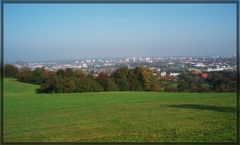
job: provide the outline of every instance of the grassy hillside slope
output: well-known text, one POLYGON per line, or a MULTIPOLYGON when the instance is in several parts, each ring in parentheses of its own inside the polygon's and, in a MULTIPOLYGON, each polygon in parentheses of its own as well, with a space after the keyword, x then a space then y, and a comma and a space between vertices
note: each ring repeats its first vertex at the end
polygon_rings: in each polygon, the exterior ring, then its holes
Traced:
POLYGON ((34 91, 38 86, 19 82, 13 79, 5 78, 4 81, 4 141, 71 141, 164 141, 236 141, 236 97, 235 93, 176 93, 154 92, 107 92, 60 94, 38 94, 34 91))

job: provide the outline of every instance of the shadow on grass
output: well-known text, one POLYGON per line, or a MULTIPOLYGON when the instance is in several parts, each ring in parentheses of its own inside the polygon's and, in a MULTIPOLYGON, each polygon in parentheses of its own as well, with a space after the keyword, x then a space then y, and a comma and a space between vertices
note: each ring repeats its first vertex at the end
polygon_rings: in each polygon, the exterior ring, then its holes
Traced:
POLYGON ((168 107, 184 108, 191 109, 207 110, 221 112, 225 112, 234 113, 236 112, 236 108, 235 107, 219 106, 207 105, 191 104, 181 104, 179 105, 169 105, 168 107))
POLYGON ((41 91, 38 87, 36 90, 35 88, 35 93, 40 94, 45 92, 41 91))

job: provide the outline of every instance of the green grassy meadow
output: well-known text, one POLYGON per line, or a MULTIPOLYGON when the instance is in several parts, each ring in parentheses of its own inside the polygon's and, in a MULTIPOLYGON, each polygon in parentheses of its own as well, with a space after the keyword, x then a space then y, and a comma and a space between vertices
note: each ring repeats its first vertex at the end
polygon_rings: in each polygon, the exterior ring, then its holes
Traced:
POLYGON ((20 82, 14 79, 4 78, 4 142, 11 142, 20 141, 29 142, 35 141, 48 142, 55 142, 100 141, 157 141, 161 141, 165 142, 174 141, 236 141, 236 93, 179 93, 157 92, 108 92, 57 94, 39 94, 34 91, 39 86, 20 82))

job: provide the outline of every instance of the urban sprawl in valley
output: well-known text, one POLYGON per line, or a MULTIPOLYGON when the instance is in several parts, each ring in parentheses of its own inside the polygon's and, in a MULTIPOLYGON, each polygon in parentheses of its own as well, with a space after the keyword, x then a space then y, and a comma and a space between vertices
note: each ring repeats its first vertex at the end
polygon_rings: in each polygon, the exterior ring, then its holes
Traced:
POLYGON ((196 57, 138 57, 132 56, 134 57, 120 58, 103 58, 87 59, 67 61, 57 61, 35 62, 26 62, 16 61, 15 66, 19 68, 25 67, 29 67, 33 70, 36 68, 40 68, 44 67, 46 69, 50 71, 56 71, 60 69, 73 68, 82 70, 87 73, 90 73, 96 76, 101 72, 111 73, 118 68, 123 67, 133 68, 139 65, 143 65, 151 70, 156 74, 158 73, 162 76, 169 75, 173 77, 177 77, 180 73, 184 71, 188 71, 199 72, 207 74, 207 72, 218 71, 223 71, 225 70, 232 71, 236 70, 236 56, 218 56, 196 57))

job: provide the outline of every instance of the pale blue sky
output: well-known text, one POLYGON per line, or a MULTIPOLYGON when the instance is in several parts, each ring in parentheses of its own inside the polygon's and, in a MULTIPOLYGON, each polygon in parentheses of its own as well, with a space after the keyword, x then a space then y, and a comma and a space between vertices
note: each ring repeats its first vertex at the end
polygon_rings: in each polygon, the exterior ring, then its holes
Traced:
POLYGON ((116 57, 139 56, 188 56, 192 55, 196 56, 211 55, 231 55, 235 54, 236 48, 236 6, 233 4, 4 4, 4 56, 5 62, 13 62, 18 60, 25 61, 33 61, 54 60, 75 59, 101 57, 116 57))

